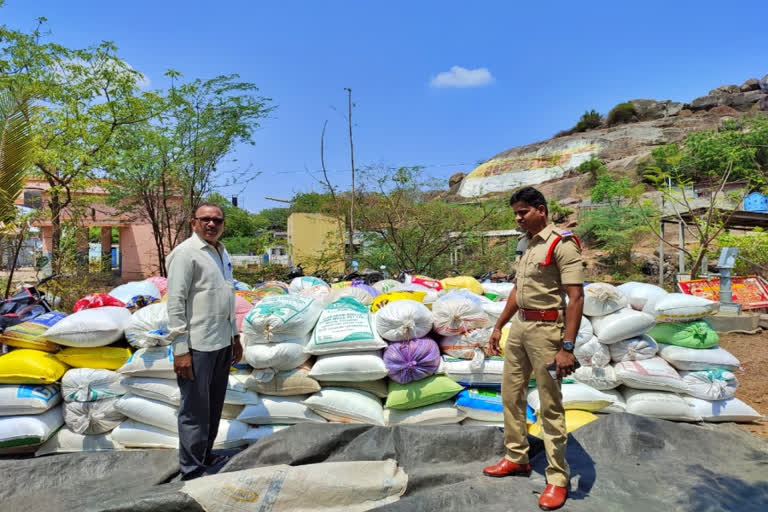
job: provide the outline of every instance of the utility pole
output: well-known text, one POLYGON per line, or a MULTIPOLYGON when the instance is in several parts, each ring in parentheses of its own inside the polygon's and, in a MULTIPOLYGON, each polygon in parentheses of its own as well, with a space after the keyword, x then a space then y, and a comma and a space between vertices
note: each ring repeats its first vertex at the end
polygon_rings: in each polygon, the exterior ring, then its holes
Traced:
POLYGON ((350 148, 351 170, 351 198, 350 205, 349 230, 350 256, 354 254, 354 246, 353 242, 354 228, 354 214, 355 192, 355 173, 354 154, 352 128, 352 111, 351 88, 345 88, 348 94, 348 117, 349 139, 350 148))

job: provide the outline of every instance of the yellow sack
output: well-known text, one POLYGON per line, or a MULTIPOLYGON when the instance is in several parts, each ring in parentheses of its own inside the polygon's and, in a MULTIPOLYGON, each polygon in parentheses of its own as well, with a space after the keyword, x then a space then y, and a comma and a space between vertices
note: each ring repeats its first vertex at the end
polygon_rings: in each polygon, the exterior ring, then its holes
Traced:
POLYGON ((69 367, 64 363, 60 361, 52 354, 36 350, 26 349, 17 349, 0 357, 0 384, 50 384, 59 380, 69 367))
POLYGON ((331 288, 336 289, 346 288, 352 286, 352 281, 342 281, 334 283, 331 284, 331 288))
POLYGON ((510 332, 510 328, 508 324, 503 327, 499 343, 501 353, 501 357, 504 357, 507 340, 510 332))
POLYGON ((60 346, 50 340, 46 339, 43 335, 46 330, 67 316, 65 313, 53 311, 38 316, 32 319, 7 328, 0 335, 0 342, 13 347, 40 350, 47 352, 55 352, 59 350, 60 346))
MULTIPOLYGON (((569 433, 578 429, 589 423, 598 419, 596 415, 588 411, 576 410, 566 410, 565 415, 566 429, 569 433)), ((528 425, 528 433, 533 436, 537 437, 541 437, 541 420, 540 417, 536 423, 528 425)))
POLYGON ((479 295, 483 295, 484 292, 481 284, 474 278, 470 276, 459 276, 455 277, 446 278, 440 281, 444 289, 448 290, 455 289, 467 289, 472 292, 479 295))
POLYGON ((132 353, 130 349, 126 347, 108 347, 70 348, 64 348, 54 356, 61 361, 72 367, 79 368, 85 368, 115 370, 121 367, 130 357, 132 353))
POLYGON ((373 301, 370 308, 372 312, 376 312, 389 303, 400 300, 414 300, 420 302, 422 302, 427 292, 417 291, 397 291, 395 292, 390 292, 378 295, 373 301))

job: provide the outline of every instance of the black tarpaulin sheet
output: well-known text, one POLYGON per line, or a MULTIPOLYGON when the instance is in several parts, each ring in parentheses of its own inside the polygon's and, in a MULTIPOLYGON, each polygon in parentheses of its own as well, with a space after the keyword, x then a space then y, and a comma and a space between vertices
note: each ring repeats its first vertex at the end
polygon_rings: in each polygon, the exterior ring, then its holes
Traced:
MULTIPOLYGON (((569 435, 568 458, 572 474, 570 498, 565 511, 621 510, 632 511, 768 511, 768 443, 732 425, 691 425, 613 413, 585 426, 569 435)), ((397 460, 409 475, 406 494, 397 502, 377 509, 381 511, 484 511, 537 510, 538 493, 544 488, 545 455, 541 441, 531 437, 532 476, 492 479, 481 475, 483 466, 497 462, 503 454, 503 433, 494 427, 444 426, 382 427, 332 424, 304 424, 276 433, 234 456, 220 471, 236 471, 279 464, 299 465, 330 461, 397 460)), ((174 483, 163 483, 177 470, 174 450, 48 456, 38 459, 0 460, 2 510, 157 511, 201 510, 199 506, 174 483)))

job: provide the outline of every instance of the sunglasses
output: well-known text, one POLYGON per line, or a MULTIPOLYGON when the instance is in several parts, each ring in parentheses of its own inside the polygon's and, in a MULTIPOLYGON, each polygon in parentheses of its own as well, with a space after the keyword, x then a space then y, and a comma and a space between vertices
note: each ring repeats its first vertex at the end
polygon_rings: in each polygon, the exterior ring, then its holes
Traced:
POLYGON ((204 224, 208 224, 208 223, 212 222, 216 225, 219 226, 224 222, 224 218, 212 217, 196 217, 195 219, 204 224))

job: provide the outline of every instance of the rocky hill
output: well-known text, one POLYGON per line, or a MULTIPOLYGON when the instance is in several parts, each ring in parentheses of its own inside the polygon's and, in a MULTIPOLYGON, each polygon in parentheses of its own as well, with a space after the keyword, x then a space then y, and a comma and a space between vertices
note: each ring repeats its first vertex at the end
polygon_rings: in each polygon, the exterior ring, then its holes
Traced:
POLYGON ((630 100, 630 111, 624 123, 605 126, 612 120, 610 115, 596 129, 559 136, 543 141, 510 149, 494 156, 466 175, 460 173, 450 178, 450 195, 456 200, 496 195, 527 185, 545 185, 541 187, 545 193, 562 198, 577 194, 581 186, 586 184, 588 176, 573 176, 571 171, 590 158, 597 157, 611 170, 618 172, 634 172, 656 146, 684 140, 691 132, 716 129, 724 119, 739 117, 761 111, 768 112, 768 74, 760 80, 752 78, 740 85, 724 85, 710 91, 708 95, 694 99, 689 103, 674 102, 669 100, 638 99, 630 100))

